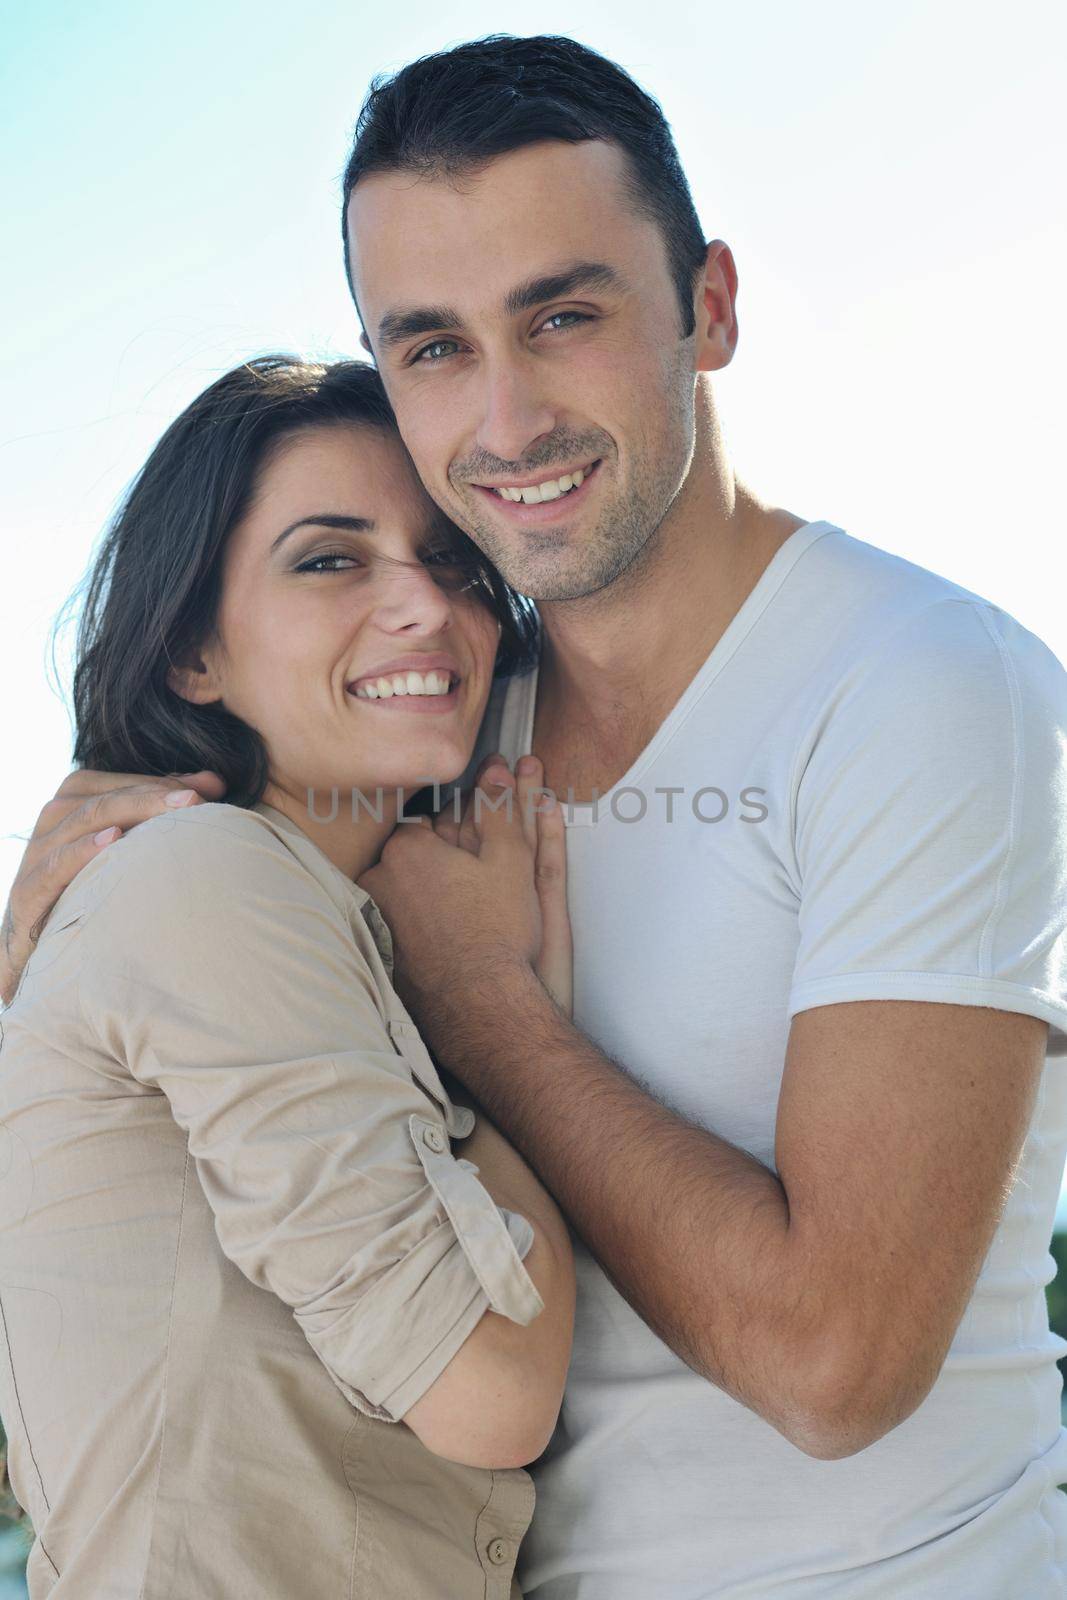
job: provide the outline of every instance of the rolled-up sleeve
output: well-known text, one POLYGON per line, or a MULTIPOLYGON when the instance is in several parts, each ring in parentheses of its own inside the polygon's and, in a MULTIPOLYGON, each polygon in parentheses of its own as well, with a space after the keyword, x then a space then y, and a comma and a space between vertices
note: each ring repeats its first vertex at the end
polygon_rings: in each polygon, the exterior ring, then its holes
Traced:
POLYGON ((427 1391, 488 1309, 526 1325, 544 1306, 522 1262, 534 1239, 528 1220, 495 1205, 471 1163, 452 1155, 446 1106, 417 1081, 403 1044, 391 1038, 383 995, 349 919, 259 815, 219 804, 145 822, 97 858, 80 901, 84 1014, 105 1059, 165 1096, 187 1139, 224 1253, 250 1280, 289 1304, 310 1345, 351 1403, 371 1415, 396 1421, 427 1391))

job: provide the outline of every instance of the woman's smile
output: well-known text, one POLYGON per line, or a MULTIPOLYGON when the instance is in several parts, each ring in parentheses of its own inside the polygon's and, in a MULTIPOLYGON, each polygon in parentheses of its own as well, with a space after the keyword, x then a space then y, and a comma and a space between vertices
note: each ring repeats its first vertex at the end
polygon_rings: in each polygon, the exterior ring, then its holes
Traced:
POLYGON ((457 709, 464 681, 455 658, 441 653, 418 653, 396 658, 371 669, 346 685, 347 692, 363 703, 411 713, 446 714, 457 709))

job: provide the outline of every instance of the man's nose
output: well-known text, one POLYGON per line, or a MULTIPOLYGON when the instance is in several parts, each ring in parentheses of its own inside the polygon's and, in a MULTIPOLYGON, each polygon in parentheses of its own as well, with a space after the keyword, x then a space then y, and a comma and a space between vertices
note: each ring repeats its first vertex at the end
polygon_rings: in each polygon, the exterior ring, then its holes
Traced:
POLYGON ((476 435, 478 447, 504 461, 519 461, 537 439, 552 432, 558 421, 555 410, 538 388, 535 374, 523 360, 514 359, 485 367, 481 420, 476 435))

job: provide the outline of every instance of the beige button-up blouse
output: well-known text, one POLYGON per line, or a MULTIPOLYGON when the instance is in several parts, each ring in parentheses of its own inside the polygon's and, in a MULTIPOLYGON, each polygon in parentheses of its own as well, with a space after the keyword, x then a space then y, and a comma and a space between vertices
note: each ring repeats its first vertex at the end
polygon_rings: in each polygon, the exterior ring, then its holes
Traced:
POLYGON ((375 906, 288 817, 262 802, 251 810, 211 803, 145 822, 97 856, 59 899, 0 1027, 0 1411, 8 1435, 13 1488, 37 1532, 28 1567, 32 1600, 514 1600, 514 1558, 533 1511, 533 1485, 525 1471, 469 1469, 434 1456, 398 1418, 429 1388, 489 1308, 527 1325, 543 1306, 522 1261, 534 1238, 525 1218, 498 1208, 449 1140, 470 1133, 474 1114, 453 1105, 391 983, 391 938, 375 906))

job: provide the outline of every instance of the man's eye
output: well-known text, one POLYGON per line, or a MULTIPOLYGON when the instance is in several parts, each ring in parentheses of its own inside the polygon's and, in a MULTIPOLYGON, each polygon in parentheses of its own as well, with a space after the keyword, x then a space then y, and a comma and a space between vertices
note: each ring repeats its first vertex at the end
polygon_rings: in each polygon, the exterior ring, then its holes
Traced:
POLYGON ((437 361, 444 359, 458 348, 457 342, 453 340, 437 340, 419 350, 413 359, 413 363, 432 364, 437 361))
POLYGON ((356 558, 345 552, 327 552, 308 559, 297 566, 295 570, 301 572, 338 571, 337 567, 332 565, 323 567, 321 563, 334 563, 340 561, 356 562, 356 558))
POLYGON ((555 327, 555 331, 561 331, 561 327, 571 326, 592 320, 590 316, 574 311, 564 311, 552 314, 541 326, 542 329, 555 327))

